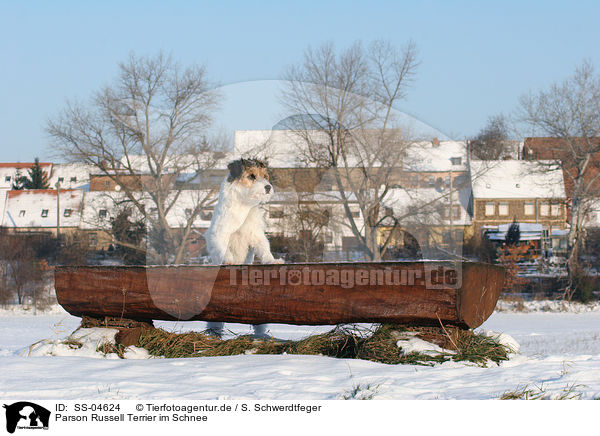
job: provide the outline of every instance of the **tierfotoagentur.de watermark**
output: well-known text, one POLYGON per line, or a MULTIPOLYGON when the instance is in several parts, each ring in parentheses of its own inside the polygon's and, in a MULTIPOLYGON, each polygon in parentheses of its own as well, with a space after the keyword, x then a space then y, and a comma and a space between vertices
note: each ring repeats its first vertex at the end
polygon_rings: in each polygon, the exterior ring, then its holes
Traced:
POLYGON ((359 286, 423 286, 428 289, 457 288, 461 286, 461 277, 459 269, 442 265, 422 268, 400 268, 396 266, 363 268, 348 268, 324 265, 320 268, 296 265, 290 265, 276 268, 255 268, 251 266, 240 266, 228 267, 230 284, 234 286, 238 285, 249 286, 269 286, 273 285, 288 286, 339 286, 345 289, 349 289, 359 286))

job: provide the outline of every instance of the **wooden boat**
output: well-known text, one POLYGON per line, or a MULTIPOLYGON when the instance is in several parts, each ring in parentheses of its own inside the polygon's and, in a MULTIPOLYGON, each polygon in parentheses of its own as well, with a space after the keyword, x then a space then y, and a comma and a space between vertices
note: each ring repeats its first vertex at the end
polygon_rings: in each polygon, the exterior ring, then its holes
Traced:
POLYGON ((232 322, 253 324, 276 323, 303 325, 328 325, 367 322, 424 325, 452 324, 465 328, 474 328, 482 324, 493 312, 503 285, 504 269, 496 266, 469 262, 424 261, 416 262, 340 263, 311 263, 276 265, 204 266, 64 266, 55 268, 55 287, 59 303, 72 315, 98 318, 110 317, 137 320, 196 320, 232 322))

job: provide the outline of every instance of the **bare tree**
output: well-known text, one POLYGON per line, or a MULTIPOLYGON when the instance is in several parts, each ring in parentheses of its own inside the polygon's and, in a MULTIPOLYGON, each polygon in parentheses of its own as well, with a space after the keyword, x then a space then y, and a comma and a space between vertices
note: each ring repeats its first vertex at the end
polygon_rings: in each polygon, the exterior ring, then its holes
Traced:
POLYGON ((404 98, 418 66, 416 47, 411 41, 400 51, 388 43, 379 41, 372 43, 366 50, 360 43, 356 43, 346 50, 338 53, 332 44, 326 44, 314 50, 310 48, 305 52, 303 62, 289 68, 285 74, 286 84, 281 96, 282 104, 292 116, 287 127, 298 135, 302 144, 298 151, 302 161, 308 165, 327 169, 345 212, 345 219, 369 260, 380 260, 387 243, 378 244, 378 227, 388 216, 382 204, 402 163, 404 152, 408 143, 407 132, 402 131, 394 107, 404 98), (360 223, 349 207, 351 201, 357 203, 360 209, 360 223))
POLYGON ((331 209, 323 206, 313 199, 311 194, 299 194, 298 199, 285 204, 278 209, 271 208, 270 213, 271 217, 276 216, 280 217, 274 225, 285 241, 285 249, 288 260, 295 262, 301 262, 322 261, 328 226, 331 218, 331 209))
POLYGON ((36 294, 37 288, 41 286, 43 275, 39 260, 36 256, 35 249, 35 240, 30 238, 26 235, 10 234, 4 229, 0 229, 0 248, 3 274, 2 281, 6 287, 3 293, 10 295, 10 289, 14 290, 14 295, 16 295, 18 304, 23 304, 25 297, 31 295, 36 303, 36 294))
POLYGON ((583 223, 590 204, 600 193, 600 76, 595 72, 594 67, 588 60, 577 67, 572 76, 560 83, 555 83, 545 90, 521 96, 518 112, 519 119, 536 132, 557 139, 549 142, 550 148, 545 150, 542 157, 552 161, 542 167, 548 170, 562 169, 570 196, 571 220, 567 246, 569 281, 566 294, 569 298, 576 290, 577 282, 581 274, 579 266, 579 256, 583 243, 584 232, 583 223))
POLYGON ((471 142, 471 151, 476 158, 483 160, 496 160, 500 159, 506 154, 509 137, 509 128, 507 120, 503 114, 493 116, 489 117, 487 123, 473 139, 471 142))
POLYGON ((69 162, 84 162, 92 165, 102 174, 114 181, 133 206, 146 219, 148 231, 153 237, 149 239, 148 254, 152 263, 181 263, 184 257, 186 242, 192 233, 194 220, 198 217, 202 209, 214 200, 214 188, 201 190, 182 228, 173 229, 169 225, 168 216, 180 198, 182 192, 190 188, 192 182, 198 187, 198 176, 215 165, 222 145, 214 144, 207 133, 220 98, 207 79, 204 67, 194 66, 183 69, 169 57, 160 54, 153 57, 138 57, 131 55, 127 62, 120 64, 120 74, 113 84, 97 92, 88 105, 69 103, 61 114, 47 123, 47 130, 60 157, 69 162), (140 196, 140 186, 145 192, 140 196))

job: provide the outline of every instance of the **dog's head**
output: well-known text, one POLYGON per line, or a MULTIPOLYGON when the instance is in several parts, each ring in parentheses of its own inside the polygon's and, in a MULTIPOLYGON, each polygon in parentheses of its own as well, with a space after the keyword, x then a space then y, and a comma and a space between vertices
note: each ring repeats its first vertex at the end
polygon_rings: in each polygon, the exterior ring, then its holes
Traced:
POLYGON ((227 181, 229 183, 241 192, 245 199, 256 204, 262 203, 267 201, 274 191, 272 186, 269 180, 269 176, 266 163, 256 159, 239 159, 228 164, 229 174, 227 181))

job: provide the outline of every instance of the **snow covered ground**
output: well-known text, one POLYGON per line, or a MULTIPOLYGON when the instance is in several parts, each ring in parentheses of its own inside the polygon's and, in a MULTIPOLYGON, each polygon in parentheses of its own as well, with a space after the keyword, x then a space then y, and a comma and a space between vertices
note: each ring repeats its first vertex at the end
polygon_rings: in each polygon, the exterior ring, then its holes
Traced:
MULTIPOLYGON (((450 362, 432 367, 405 365, 388 365, 365 361, 314 356, 282 355, 252 355, 182 359, 107 359, 92 350, 67 355, 30 357, 50 348, 39 341, 46 339, 54 341, 64 338, 78 327, 79 320, 56 308, 50 313, 35 315, 21 311, 0 310, 0 395, 4 400, 17 399, 256 399, 323 399, 362 398, 407 400, 416 399, 497 399, 504 393, 527 389, 550 398, 568 395, 586 399, 600 398, 600 306, 572 306, 563 311, 555 303, 530 303, 526 313, 516 312, 507 304, 502 304, 481 329, 509 334, 520 344, 520 352, 498 366, 492 363, 486 369, 467 363, 450 362)), ((270 331, 275 337, 294 339, 329 330, 331 326, 309 327, 270 325, 270 331)), ((204 330, 205 322, 156 322, 158 326, 174 331, 204 330)), ((227 324, 232 333, 251 333, 251 328, 243 325, 227 324)))

